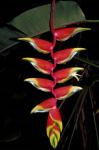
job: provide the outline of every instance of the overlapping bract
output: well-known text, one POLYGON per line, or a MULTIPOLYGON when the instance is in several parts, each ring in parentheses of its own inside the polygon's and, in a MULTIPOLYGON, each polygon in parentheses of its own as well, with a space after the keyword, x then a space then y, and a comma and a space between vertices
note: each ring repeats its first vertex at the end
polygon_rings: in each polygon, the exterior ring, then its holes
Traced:
POLYGON ((58 108, 57 107, 54 109, 49 111, 49 113, 47 121, 47 128, 46 129, 47 135, 49 138, 51 144, 53 148, 56 148, 60 139, 60 133, 62 132, 63 126, 61 116, 58 108))
MULTIPOLYGON (((87 49, 79 47, 73 48, 68 48, 61 50, 59 50, 55 52, 53 51, 54 47, 53 48, 53 43, 50 42, 42 39, 36 38, 31 38, 27 37, 25 38, 18 38, 18 40, 29 42, 33 47, 33 48, 42 53, 47 54, 53 52, 53 55, 51 55, 52 59, 53 59, 54 63, 52 63, 47 60, 42 59, 38 58, 31 58, 27 57, 22 59, 25 60, 31 63, 32 66, 39 71, 45 74, 51 75, 53 79, 54 80, 51 80, 43 78, 28 78, 23 81, 25 81, 30 83, 35 87, 40 90, 46 92, 52 92, 54 98, 50 98, 45 100, 39 104, 34 107, 31 111, 31 115, 33 113, 41 113, 48 112, 47 125, 46 129, 47 135, 50 141, 51 146, 54 148, 56 148, 58 144, 60 139, 60 135, 63 129, 63 125, 60 112, 58 108, 57 107, 57 101, 59 100, 63 100, 68 98, 78 91, 82 90, 82 87, 70 85, 66 86, 62 86, 58 88, 54 88, 56 84, 65 82, 69 80, 74 77, 75 78, 79 81, 79 76, 81 76, 77 73, 80 71, 83 71, 84 68, 80 67, 72 67, 59 70, 54 72, 54 64, 61 64, 66 63, 72 59, 78 52, 86 50, 87 49)), ((90 30, 90 28, 74 27, 66 27, 68 28, 63 28, 55 29, 54 35, 57 41, 63 41, 67 40, 75 35, 80 32, 90 30)))

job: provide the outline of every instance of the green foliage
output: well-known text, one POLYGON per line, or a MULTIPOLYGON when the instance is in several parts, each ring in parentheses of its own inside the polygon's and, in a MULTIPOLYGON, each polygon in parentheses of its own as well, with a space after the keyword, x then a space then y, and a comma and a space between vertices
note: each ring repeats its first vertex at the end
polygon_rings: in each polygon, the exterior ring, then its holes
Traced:
MULTIPOLYGON (((0 47, 1 51, 5 48, 11 46, 18 43, 13 40, 13 39, 18 37, 31 36, 36 36, 38 35, 46 32, 49 31, 49 24, 50 8, 50 4, 46 5, 31 9, 23 13, 16 17, 4 27, 2 28, 0 28, 0 47)), ((57 3, 56 10, 57 10, 56 12, 55 23, 55 27, 58 27, 65 26, 71 23, 83 21, 85 20, 85 17, 82 11, 78 5, 78 4, 72 1, 61 1, 57 3)))

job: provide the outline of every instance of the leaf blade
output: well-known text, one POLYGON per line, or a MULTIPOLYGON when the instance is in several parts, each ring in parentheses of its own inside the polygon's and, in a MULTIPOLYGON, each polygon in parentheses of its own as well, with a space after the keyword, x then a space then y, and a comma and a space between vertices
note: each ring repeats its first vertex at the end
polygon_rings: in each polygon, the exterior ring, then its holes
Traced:
MULTIPOLYGON (((24 33, 31 36, 37 35, 45 32, 49 31, 49 26, 50 10, 50 4, 46 5, 45 5, 32 9, 31 9, 23 13, 11 21, 9 24, 15 27, 24 33)), ((85 17, 82 11, 76 2, 70 1, 72 2, 66 1, 61 1, 57 3, 56 8, 55 24, 55 28, 66 25, 71 23, 85 20, 85 17)))

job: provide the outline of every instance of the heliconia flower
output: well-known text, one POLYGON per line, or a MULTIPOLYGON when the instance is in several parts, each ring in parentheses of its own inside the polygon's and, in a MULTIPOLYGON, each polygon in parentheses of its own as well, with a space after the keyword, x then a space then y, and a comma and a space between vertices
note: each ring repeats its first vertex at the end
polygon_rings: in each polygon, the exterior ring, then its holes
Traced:
POLYGON ((56 124, 50 132, 49 138, 51 146, 54 148, 56 148, 59 142, 60 138, 60 132, 57 127, 56 124))
POLYGON ((48 41, 42 39, 36 38, 24 37, 26 38, 18 38, 18 40, 24 41, 30 43, 31 45, 32 47, 33 45, 33 49, 34 48, 40 52, 41 52, 45 54, 50 53, 53 48, 52 43, 48 41))
POLYGON ((55 72, 53 76, 54 76, 54 78, 56 81, 56 83, 63 83, 67 81, 73 77, 74 77, 78 80, 76 81, 79 81, 79 77, 80 75, 76 73, 79 71, 85 70, 83 69, 85 68, 77 67, 70 67, 72 68, 68 68, 60 70, 55 72))
POLYGON ((47 135, 49 138, 50 132, 50 131, 55 125, 56 124, 60 132, 62 132, 63 126, 61 116, 58 108, 56 107, 55 109, 51 109, 49 112, 47 123, 47 135))
POLYGON ((47 136, 49 137, 50 141, 51 144, 53 148, 56 148, 60 139, 60 133, 62 132, 63 126, 61 116, 58 108, 54 109, 51 109, 49 112, 47 123, 47 129, 46 127, 47 136))
POLYGON ((23 80, 28 82, 38 89, 42 91, 49 92, 51 91, 54 85, 54 82, 50 80, 42 78, 26 78, 28 79, 23 80))
POLYGON ((57 40, 59 41, 63 41, 67 40, 71 37, 72 37, 78 33, 89 30, 91 30, 91 28, 75 27, 65 27, 67 28, 62 28, 56 29, 54 35, 55 35, 57 40))
POLYGON ((86 50, 86 48, 68 48, 66 49, 65 49, 58 51, 54 53, 54 59, 57 64, 62 64, 67 62, 71 60, 77 53, 81 51, 86 50))
POLYGON ((33 67, 34 67, 39 71, 45 74, 50 74, 53 69, 53 64, 50 62, 46 60, 36 58, 32 58, 26 57, 27 58, 22 58, 22 59, 27 61, 31 63, 33 67))
POLYGON ((56 99, 54 98, 50 98, 42 102, 36 106, 31 110, 31 114, 34 113, 41 113, 50 111, 51 109, 55 109, 56 107, 56 99))
POLYGON ((66 86, 55 89, 54 92, 56 99, 61 100, 65 99, 71 96, 75 93, 83 89, 81 88, 83 87, 68 85, 70 86, 66 86))

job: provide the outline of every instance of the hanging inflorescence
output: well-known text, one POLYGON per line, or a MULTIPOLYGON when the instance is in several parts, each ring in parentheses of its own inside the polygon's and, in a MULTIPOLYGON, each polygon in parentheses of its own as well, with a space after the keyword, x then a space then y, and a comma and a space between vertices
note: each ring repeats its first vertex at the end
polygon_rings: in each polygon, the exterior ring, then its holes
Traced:
POLYGON ((33 47, 35 49, 39 52, 45 54, 50 54, 52 61, 48 61, 40 58, 33 58, 27 57, 22 59, 30 62, 33 67, 40 72, 44 74, 47 74, 51 76, 53 80, 51 80, 44 78, 28 78, 23 81, 25 81, 30 83, 36 88, 42 91, 47 92, 51 92, 53 96, 53 97, 50 98, 45 100, 36 106, 31 110, 31 114, 33 113, 48 112, 47 125, 46 129, 47 135, 53 148, 56 148, 60 139, 60 135, 63 129, 63 125, 60 112, 58 107, 57 106, 57 101, 66 99, 71 96, 75 93, 83 89, 82 88, 82 87, 70 85, 66 86, 61 85, 60 87, 56 88, 56 85, 59 84, 63 83, 69 80, 74 77, 75 78, 79 81, 79 76, 80 76, 77 72, 85 70, 81 67, 73 67, 62 69, 55 71, 56 66, 62 64, 66 63, 65 64, 73 58, 78 52, 86 50, 85 48, 77 48, 79 47, 73 48, 69 47, 61 50, 56 50, 58 51, 54 52, 54 49, 58 41, 64 42, 78 33, 82 32, 83 31, 90 30, 89 28, 77 27, 66 27, 62 28, 54 29, 54 20, 55 4, 55 0, 53 0, 52 3, 51 7, 50 22, 50 30, 53 36, 53 41, 51 42, 38 38, 34 37, 32 38, 28 37, 22 38, 18 38, 18 40, 29 42, 33 47))

